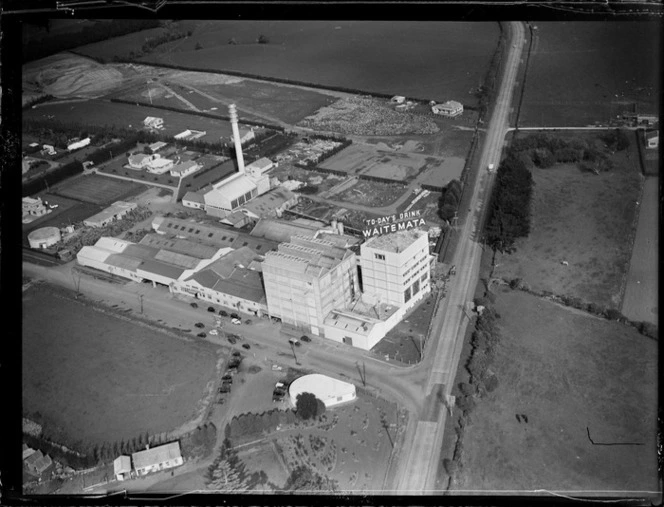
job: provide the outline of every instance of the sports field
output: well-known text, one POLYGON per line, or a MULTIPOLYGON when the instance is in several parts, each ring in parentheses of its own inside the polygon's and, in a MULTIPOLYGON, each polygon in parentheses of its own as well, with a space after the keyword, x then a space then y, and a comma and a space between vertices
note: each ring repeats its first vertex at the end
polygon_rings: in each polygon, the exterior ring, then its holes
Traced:
POLYGON ((626 111, 632 111, 632 106, 636 103, 639 111, 657 113, 660 89, 659 83, 661 55, 660 33, 661 29, 660 21, 578 22, 535 22, 533 49, 530 60, 520 121, 521 126, 582 126, 598 122, 605 123, 626 111))
MULTIPOLYGON (((611 158, 615 165, 614 169, 597 175, 582 171, 575 165, 558 164, 548 169, 532 168, 534 182, 531 209, 532 218, 529 236, 515 241, 516 252, 511 254, 497 254, 494 276, 509 280, 520 278, 536 291, 550 291, 559 295, 577 296, 585 301, 620 309, 624 278, 627 272, 631 255, 636 208, 642 183, 637 152, 632 139, 632 146, 623 152, 616 152, 611 158)), ((594 139, 595 134, 575 133, 585 139, 594 139)))
POLYGON ((532 492, 536 490, 560 491, 573 496, 612 492, 615 497, 629 497, 627 492, 659 490, 657 467, 657 389, 658 383, 657 342, 640 334, 633 328, 568 309, 522 292, 502 288, 497 295, 496 309, 500 315, 501 337, 491 369, 500 381, 497 389, 478 401, 464 433, 462 467, 452 488, 456 492, 463 490, 532 492))
POLYGON ((129 196, 134 195, 145 189, 144 185, 113 178, 109 178, 95 174, 78 177, 58 186, 54 191, 56 194, 76 200, 99 205, 106 205, 129 196))
MULTIPOLYGON (((440 101, 456 99, 466 103, 476 103, 469 90, 478 86, 485 74, 498 41, 499 27, 497 23, 432 22, 318 21, 211 21, 199 21, 192 37, 164 45, 161 53, 153 53, 140 60, 147 62, 160 62, 202 69, 230 70, 324 85, 340 86, 374 92, 396 94, 440 101), (266 44, 257 44, 256 40, 263 33, 270 41, 266 44), (228 44, 232 38, 238 44, 228 44)), ((96 55, 98 51, 86 49, 87 54, 96 55)))
POLYGON ((41 119, 51 115, 66 123, 71 122, 84 125, 113 125, 118 127, 139 129, 143 128, 143 120, 148 116, 164 118, 164 130, 159 131, 166 135, 172 136, 188 129, 192 129, 207 132, 200 140, 208 142, 219 142, 220 137, 229 137, 231 133, 230 123, 220 120, 153 108, 120 103, 114 103, 98 100, 92 100, 84 102, 48 105, 32 110, 24 111, 24 118, 37 118, 41 119))
POLYGON ((639 218, 621 312, 631 320, 658 323, 658 286, 659 264, 658 256, 659 238, 659 177, 648 177, 645 181, 640 202, 639 218))
POLYGON ((152 434, 171 431, 196 416, 209 382, 213 382, 217 358, 214 347, 202 342, 187 342, 170 337, 150 328, 139 326, 118 316, 101 313, 72 299, 71 293, 45 285, 37 285, 23 293, 22 389, 24 411, 29 413, 40 412, 49 423, 62 431, 69 442, 81 441, 97 443, 133 438, 147 431, 152 434))

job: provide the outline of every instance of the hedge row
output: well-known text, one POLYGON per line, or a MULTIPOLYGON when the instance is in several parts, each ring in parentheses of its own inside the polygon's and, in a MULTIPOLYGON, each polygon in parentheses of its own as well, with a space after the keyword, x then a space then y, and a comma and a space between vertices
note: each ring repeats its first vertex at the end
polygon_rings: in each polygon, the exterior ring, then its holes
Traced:
POLYGON ((277 426, 294 424, 298 419, 294 410, 280 410, 275 408, 269 411, 258 414, 248 413, 233 417, 226 430, 226 437, 232 440, 234 443, 250 441, 276 430, 277 426))

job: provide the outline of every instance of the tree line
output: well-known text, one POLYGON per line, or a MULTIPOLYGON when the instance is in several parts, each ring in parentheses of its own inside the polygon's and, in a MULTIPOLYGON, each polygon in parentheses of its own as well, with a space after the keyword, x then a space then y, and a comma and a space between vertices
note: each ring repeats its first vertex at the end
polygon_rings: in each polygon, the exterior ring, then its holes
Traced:
POLYGON ((441 219, 449 222, 457 213, 462 194, 462 186, 460 180, 451 180, 441 193, 438 203, 438 213, 441 219))

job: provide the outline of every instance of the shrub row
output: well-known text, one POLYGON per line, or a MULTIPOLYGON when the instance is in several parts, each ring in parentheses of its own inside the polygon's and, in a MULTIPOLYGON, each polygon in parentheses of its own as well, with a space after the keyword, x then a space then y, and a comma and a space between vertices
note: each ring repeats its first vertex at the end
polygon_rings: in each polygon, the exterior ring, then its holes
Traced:
POLYGON ((458 207, 461 199, 463 189, 459 180, 451 180, 441 194, 438 204, 438 215, 444 220, 448 221, 452 219, 458 211, 458 207))
POLYGON ((263 412, 259 414, 249 413, 242 414, 234 417, 227 427, 226 437, 234 441, 249 441, 276 430, 277 426, 293 424, 298 420, 294 410, 280 410, 275 408, 269 411, 263 412))

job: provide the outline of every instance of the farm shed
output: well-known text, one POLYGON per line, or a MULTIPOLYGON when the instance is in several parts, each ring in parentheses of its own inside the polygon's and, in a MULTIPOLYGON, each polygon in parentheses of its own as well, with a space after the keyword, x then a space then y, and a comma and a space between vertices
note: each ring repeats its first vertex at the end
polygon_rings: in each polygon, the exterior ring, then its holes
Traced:
POLYGON ((461 115, 463 112, 463 105, 456 101, 451 100, 441 104, 437 104, 431 107, 433 113, 436 114, 448 117, 455 117, 461 115))
POLYGON ((122 201, 115 201, 112 205, 98 213, 84 220, 84 224, 91 227, 103 227, 117 219, 121 219, 128 213, 136 208, 138 204, 122 201))
POLYGON ((81 140, 76 140, 67 145, 67 150, 69 151, 73 151, 89 145, 91 141, 89 137, 86 138, 81 140))
POLYGON ((130 456, 122 455, 115 459, 113 463, 114 469, 114 475, 118 481, 122 481, 131 477, 131 460, 130 456))
POLYGON ((168 444, 138 452, 132 454, 132 459, 136 473, 139 476, 147 474, 151 472, 172 468, 183 464, 183 461, 180 450, 179 442, 173 442, 168 444))
POLYGON ((339 404, 352 401, 356 399, 356 390, 354 385, 320 374, 310 374, 298 378, 291 383, 289 389, 290 402, 295 406, 298 395, 307 392, 313 394, 324 403, 327 408, 335 406, 339 404))
POLYGON ((38 249, 42 249, 47 248, 59 242, 61 238, 60 230, 56 227, 42 227, 44 228, 37 229, 31 232, 28 236, 28 241, 31 248, 38 249))
POLYGON ((166 146, 168 146, 166 142, 159 141, 154 143, 153 143, 148 146, 150 150, 154 153, 155 153, 166 146))

